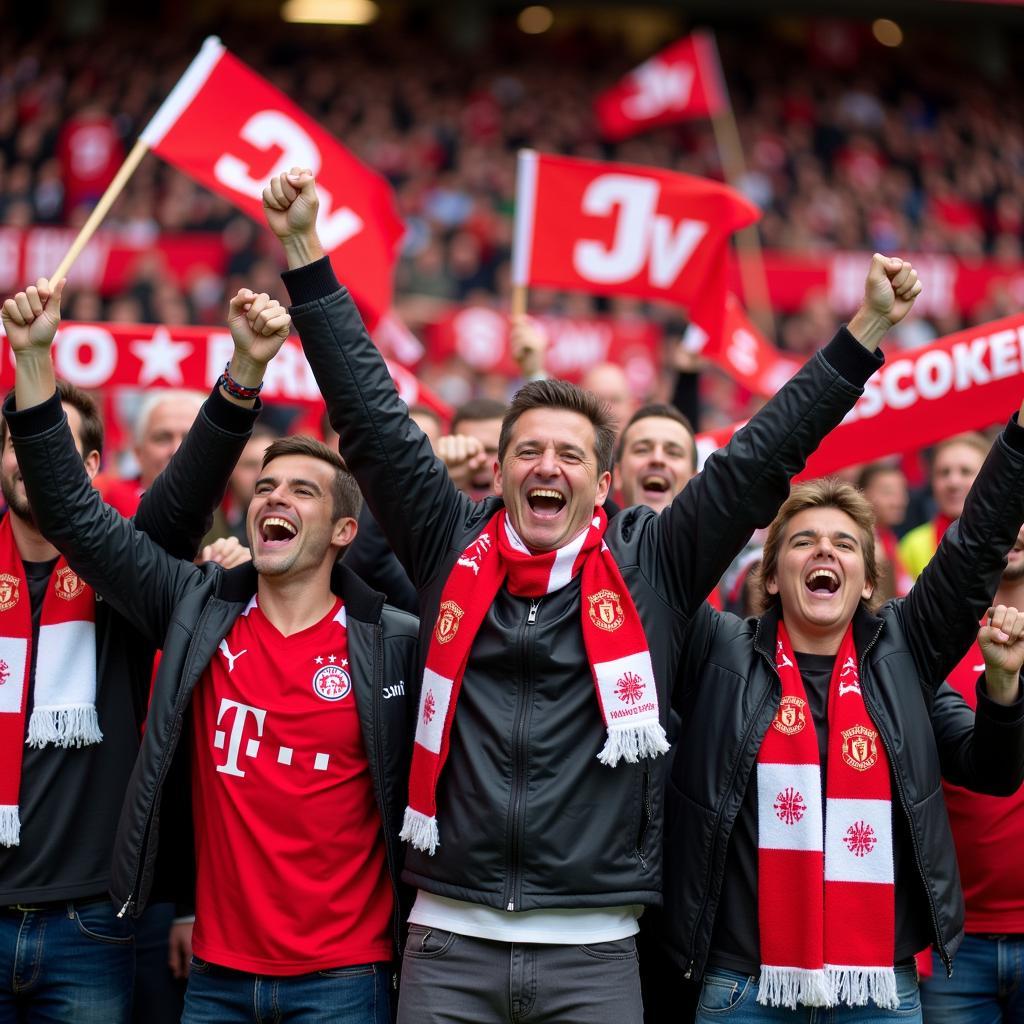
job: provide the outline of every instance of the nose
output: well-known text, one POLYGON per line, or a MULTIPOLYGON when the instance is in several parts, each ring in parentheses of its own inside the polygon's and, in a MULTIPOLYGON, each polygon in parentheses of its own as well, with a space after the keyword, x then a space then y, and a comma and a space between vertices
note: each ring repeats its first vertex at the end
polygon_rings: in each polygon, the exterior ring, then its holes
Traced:
POLYGON ((815 549, 815 554, 822 557, 835 557, 835 549, 829 537, 823 535, 817 538, 815 549))
POLYGON ((553 445, 548 445, 544 449, 540 459, 536 465, 536 471, 540 474, 546 476, 555 476, 559 471, 558 462, 553 445))
POLYGON ((664 465, 666 461, 665 453, 663 447, 660 445, 656 445, 652 450, 649 460, 649 463, 653 465, 664 465))

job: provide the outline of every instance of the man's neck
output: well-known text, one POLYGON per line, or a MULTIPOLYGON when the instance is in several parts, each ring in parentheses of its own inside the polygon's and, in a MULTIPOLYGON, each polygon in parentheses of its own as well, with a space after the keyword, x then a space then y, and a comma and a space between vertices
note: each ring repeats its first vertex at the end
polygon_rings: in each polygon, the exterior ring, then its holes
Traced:
POLYGON ((1012 581, 1002 581, 992 601, 992 607, 1001 604, 1019 609, 1024 609, 1024 578, 1012 581))
POLYGON ((330 588, 330 574, 319 571, 314 574, 306 574, 279 576, 259 576, 257 593, 259 607, 270 623, 286 637, 299 632, 319 622, 330 610, 336 599, 330 588))
POLYGON ((835 656, 838 652, 849 625, 845 624, 840 627, 822 631, 802 629, 798 626, 790 623, 783 613, 783 619, 794 653, 835 656))
POLYGON ((56 559, 59 555, 59 551, 43 537, 37 528, 9 510, 8 514, 17 550, 23 561, 32 562, 44 562, 56 559))

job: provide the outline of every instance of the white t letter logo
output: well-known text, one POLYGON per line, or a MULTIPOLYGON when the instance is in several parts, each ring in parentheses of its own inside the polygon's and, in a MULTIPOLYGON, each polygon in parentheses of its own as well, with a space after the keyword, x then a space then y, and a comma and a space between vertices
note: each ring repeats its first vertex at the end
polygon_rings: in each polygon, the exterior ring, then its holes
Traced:
MULTIPOLYGON (((217 724, 220 725, 227 711, 234 709, 235 713, 229 738, 227 760, 225 764, 216 766, 216 771, 243 778, 246 773, 238 768, 238 757, 247 717, 250 712, 255 720, 257 737, 262 736, 266 710, 222 698, 218 714, 217 724)), ((259 738, 249 738, 245 752, 247 757, 255 757, 259 751, 259 738)), ((214 735, 214 748, 223 749, 225 742, 225 732, 219 728, 214 735)))

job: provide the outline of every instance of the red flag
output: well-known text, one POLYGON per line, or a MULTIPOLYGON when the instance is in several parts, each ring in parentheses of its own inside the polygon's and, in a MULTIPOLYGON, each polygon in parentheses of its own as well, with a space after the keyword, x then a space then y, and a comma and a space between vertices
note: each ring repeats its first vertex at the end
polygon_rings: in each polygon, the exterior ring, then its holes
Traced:
POLYGON ((800 365, 800 360, 784 355, 765 338, 748 318, 741 304, 734 294, 729 293, 726 300, 724 322, 718 334, 713 338, 696 322, 690 324, 681 343, 689 350, 714 361, 735 380, 754 393, 764 396, 771 396, 794 374, 800 365))
POLYGON ((699 31, 674 43, 630 72, 615 86, 601 94, 594 103, 601 133, 607 140, 618 141, 645 130, 694 118, 712 117, 729 106, 713 36, 707 32, 699 31))
POLYGON ((702 325, 714 319, 708 309, 723 315, 726 284, 728 235, 758 219, 758 209, 734 189, 710 180, 652 168, 543 155, 526 150, 519 155, 512 282, 518 286, 534 285, 604 294, 623 294, 667 301, 704 312, 702 325))
POLYGON ((141 135, 152 150, 262 223, 261 192, 272 177, 295 166, 311 168, 318 181, 317 189, 320 201, 317 229, 338 275, 349 288, 367 322, 372 326, 390 307, 395 249, 404 229, 396 211, 392 190, 386 181, 355 158, 341 144, 274 87, 226 51, 218 39, 210 38, 141 135))
MULTIPOLYGON (((960 432, 984 428, 1006 419, 1018 408, 1024 388, 1024 314, 1018 314, 947 336, 932 345, 894 355, 866 384, 865 392, 843 422, 828 435, 808 462, 804 477, 825 475, 854 464, 866 463, 894 453, 916 450, 960 432)), ((697 437, 702 462, 712 450, 725 444, 742 424, 735 425, 697 437)))

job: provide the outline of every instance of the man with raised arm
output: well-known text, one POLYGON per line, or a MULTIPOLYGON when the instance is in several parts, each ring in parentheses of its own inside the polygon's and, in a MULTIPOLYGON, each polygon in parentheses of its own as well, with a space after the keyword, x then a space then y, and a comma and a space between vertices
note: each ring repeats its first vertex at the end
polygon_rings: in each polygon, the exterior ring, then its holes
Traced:
MULTIPOLYGON (((195 899, 194 951, 183 1019, 191 1024, 328 1019, 388 1024, 393 958, 398 936, 397 832, 405 794, 409 742, 404 683, 413 683, 416 619, 390 609, 336 559, 354 535, 361 496, 338 454, 310 438, 284 438, 268 447, 247 513, 253 560, 227 572, 211 562, 200 566, 169 556, 102 501, 83 470, 57 399, 46 343, 15 337, 16 388, 4 411, 40 529, 64 554, 70 567, 143 635, 164 643, 143 744, 128 787, 115 843, 111 889, 124 914, 137 914, 150 898, 195 899)), ((242 377, 226 371, 221 387, 248 395, 257 390, 263 366, 287 336, 291 319, 277 303, 242 292, 232 302, 232 332, 253 334, 252 369, 242 377)), ((53 296, 35 317, 54 314, 53 296)))
POLYGON ((629 508, 608 522, 602 509, 609 487, 616 430, 595 396, 560 381, 530 381, 513 400, 501 427, 494 496, 478 504, 457 490, 402 404, 347 292, 339 286, 315 234, 317 199, 311 174, 297 171, 274 179, 263 193, 266 217, 287 251, 292 314, 340 440, 341 452, 420 595, 422 683, 403 837, 410 841, 404 878, 419 888, 403 962, 399 1021, 506 1021, 530 1013, 531 1019, 573 1022, 642 1019, 634 937, 642 907, 660 901, 664 728, 685 626, 754 528, 769 523, 810 451, 853 405, 880 358, 873 352, 886 329, 906 315, 921 287, 910 264, 875 256, 864 303, 851 322, 659 515, 649 508, 629 508))
MULTIPOLYGON (((117 817, 139 745, 139 726, 145 716, 154 651, 163 638, 143 634, 92 591, 42 532, 40 506, 28 496, 6 424, 0 424, 3 453, 0 482, 9 510, 0 522, 0 829, 0 1018, 47 1012, 55 1019, 107 1024, 130 1020, 134 954, 131 921, 115 918, 107 893, 117 817)), ((176 557, 193 558, 257 415, 253 399, 241 400, 215 387, 183 445, 140 502, 135 526, 176 557)), ((53 415, 66 414, 74 440, 76 471, 90 479, 98 470, 103 426, 91 397, 62 380, 55 395, 49 349, 57 327, 60 288, 51 297, 47 281, 4 302, 3 320, 10 344, 48 380, 53 415)), ((251 336, 237 333, 230 371, 242 379, 250 367, 251 336)))

